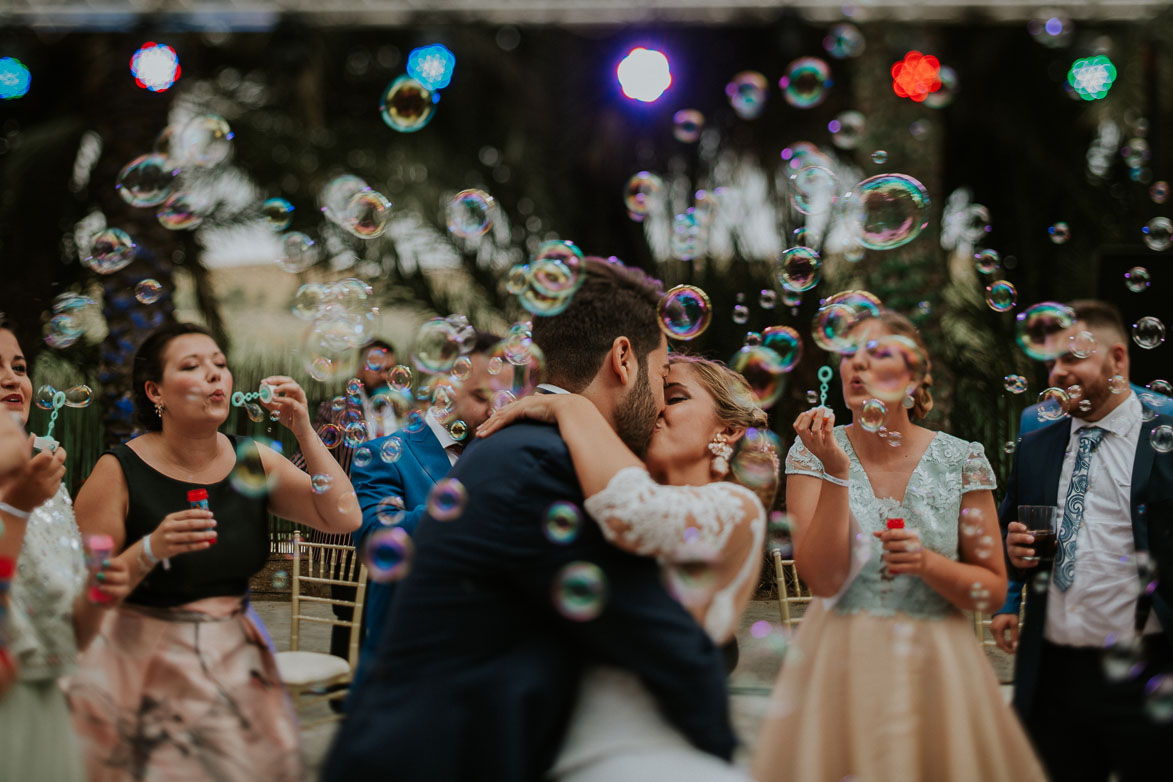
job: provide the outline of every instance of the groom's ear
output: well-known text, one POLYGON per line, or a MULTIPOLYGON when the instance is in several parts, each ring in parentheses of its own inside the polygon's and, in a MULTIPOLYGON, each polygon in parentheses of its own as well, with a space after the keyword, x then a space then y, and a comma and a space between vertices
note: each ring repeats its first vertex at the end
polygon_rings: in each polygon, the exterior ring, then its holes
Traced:
POLYGON ((608 357, 609 366, 619 383, 624 386, 635 380, 638 375, 638 364, 630 340, 625 336, 619 336, 613 341, 608 357))

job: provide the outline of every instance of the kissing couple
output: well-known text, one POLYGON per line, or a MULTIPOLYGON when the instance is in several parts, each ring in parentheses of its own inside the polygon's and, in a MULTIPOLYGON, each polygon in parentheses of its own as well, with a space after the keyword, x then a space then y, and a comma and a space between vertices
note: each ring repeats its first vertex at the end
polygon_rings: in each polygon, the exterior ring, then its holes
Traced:
POLYGON ((730 468, 735 448, 749 447, 746 431, 764 429, 768 421, 743 378, 717 362, 670 353, 657 321, 661 283, 613 259, 586 258, 583 284, 563 313, 533 319, 533 341, 546 357, 549 384, 493 413, 449 474, 468 492, 463 515, 449 522, 425 517, 414 533, 415 558, 388 611, 379 650, 329 753, 322 777, 329 782, 385 777, 404 782, 567 780, 746 780, 730 762, 737 740, 730 725, 722 646, 732 640, 742 611, 757 586, 768 509, 777 488, 777 457, 767 445, 751 471, 730 468), (752 486, 738 483, 735 476, 751 474, 752 486))

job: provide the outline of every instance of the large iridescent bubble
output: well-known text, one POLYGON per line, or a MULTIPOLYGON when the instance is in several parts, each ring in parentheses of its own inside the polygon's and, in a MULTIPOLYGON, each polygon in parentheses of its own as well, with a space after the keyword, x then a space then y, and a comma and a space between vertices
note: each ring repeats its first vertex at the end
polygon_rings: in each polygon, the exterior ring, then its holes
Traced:
POLYGON ((425 127, 433 118, 435 107, 435 99, 432 92, 419 81, 409 76, 403 75, 394 80, 385 90, 380 102, 379 111, 384 122, 394 130, 404 133, 416 132, 425 127))
POLYGON ((659 302, 658 311, 658 319, 660 327, 670 340, 690 340, 696 338, 706 330, 712 318, 712 310, 709 298, 703 290, 690 285, 679 285, 666 292, 659 302))
POLYGON ((885 173, 868 178, 859 183, 854 197, 858 203, 860 224, 858 238, 861 245, 871 250, 889 250, 907 244, 916 238, 927 225, 930 200, 927 191, 919 181, 905 174, 885 173))
POLYGON ((779 84, 785 99, 790 105, 799 108, 811 108, 818 105, 824 101, 828 90, 833 84, 829 67, 825 61, 812 57, 802 57, 793 61, 787 66, 785 75, 780 79, 779 84))
POLYGON ((1055 302, 1042 302, 1031 306, 1016 315, 1016 341, 1027 356, 1038 361, 1047 361, 1057 358, 1068 350, 1068 331, 1075 322, 1075 313, 1068 306, 1055 302))
POLYGON ((780 356, 770 348, 758 345, 742 347, 730 360, 728 366, 745 378, 757 402, 764 408, 772 406, 780 397, 785 387, 784 377, 786 370, 780 356))
POLYGON ((819 281, 821 277, 821 262, 818 252, 808 247, 799 246, 787 249, 780 254, 776 267, 776 276, 779 282, 785 289, 795 292, 804 292, 814 287, 819 281))

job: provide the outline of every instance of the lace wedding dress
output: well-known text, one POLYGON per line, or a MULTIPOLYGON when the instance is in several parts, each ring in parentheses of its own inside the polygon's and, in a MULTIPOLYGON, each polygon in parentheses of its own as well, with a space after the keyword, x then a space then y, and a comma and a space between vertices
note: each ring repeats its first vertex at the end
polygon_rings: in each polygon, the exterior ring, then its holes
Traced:
MULTIPOLYGON (((833 432, 850 459, 849 488, 853 567, 843 589, 833 599, 814 600, 784 661, 755 749, 754 774, 760 782, 857 779, 872 782, 1028 782, 1045 778, 1021 724, 1002 697, 997 680, 973 633, 971 620, 918 577, 905 575, 882 579, 882 543, 871 533, 885 529, 888 516, 903 516, 907 528, 917 532, 925 548, 957 561, 960 534, 985 534, 959 518, 963 493, 995 488, 995 477, 981 445, 937 432, 911 475, 902 501, 877 497, 843 427, 833 432)), ((817 458, 797 440, 787 456, 785 473, 821 477, 824 468, 817 458)), ((988 541, 991 556, 1003 556, 999 540, 988 541)))
MULTIPOLYGON (((628 467, 617 473, 603 491, 586 500, 585 508, 612 544, 637 554, 657 557, 664 569, 667 584, 718 644, 733 636, 741 612, 757 584, 765 527, 765 512, 754 492, 731 482, 717 482, 698 487, 658 485, 642 468, 628 467)), ((668 721, 639 679, 628 671, 597 666, 584 673, 577 703, 559 755, 548 776, 561 782, 641 782, 746 781, 745 775, 726 763, 693 747, 668 721)))

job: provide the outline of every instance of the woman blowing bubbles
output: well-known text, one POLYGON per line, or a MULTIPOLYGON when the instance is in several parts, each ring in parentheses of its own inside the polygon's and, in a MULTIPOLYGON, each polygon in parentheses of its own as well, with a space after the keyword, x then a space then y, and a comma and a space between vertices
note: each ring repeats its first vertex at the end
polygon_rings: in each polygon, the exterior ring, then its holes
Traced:
POLYGON ((884 312, 857 325, 851 335, 856 349, 839 362, 844 400, 854 416, 852 425, 835 427, 831 411, 820 407, 801 414, 793 424, 798 437, 786 459, 788 509, 793 523, 794 555, 799 574, 816 596, 785 660, 757 744, 754 771, 757 781, 858 779, 873 782, 980 782, 1041 780, 1045 777, 1020 725, 1002 698, 996 680, 962 611, 1000 605, 1007 585, 993 498, 994 476, 981 445, 912 424, 932 407, 927 349, 911 322, 899 314, 884 312), (892 400, 882 410, 872 400, 878 395, 892 400))
POLYGON ((218 432, 228 416, 233 381, 223 353, 206 329, 188 324, 172 324, 155 331, 136 352, 133 379, 137 415, 149 432, 103 455, 78 495, 75 508, 82 533, 107 533, 130 570, 132 593, 107 618, 67 689, 75 726, 81 736, 90 780, 171 779, 280 780, 301 778, 298 728, 271 654, 245 612, 249 578, 265 566, 269 552, 267 512, 331 533, 346 533, 358 528, 362 517, 346 476, 312 429, 303 390, 289 377, 275 376, 262 381, 274 391, 266 405, 296 435, 308 469, 304 473, 267 446, 218 432), (256 471, 258 463, 266 476, 259 491, 239 492, 231 479, 234 471, 256 471), (319 495, 310 490, 310 474, 330 474, 335 490, 319 495), (206 491, 207 510, 192 506, 201 496, 206 491))

